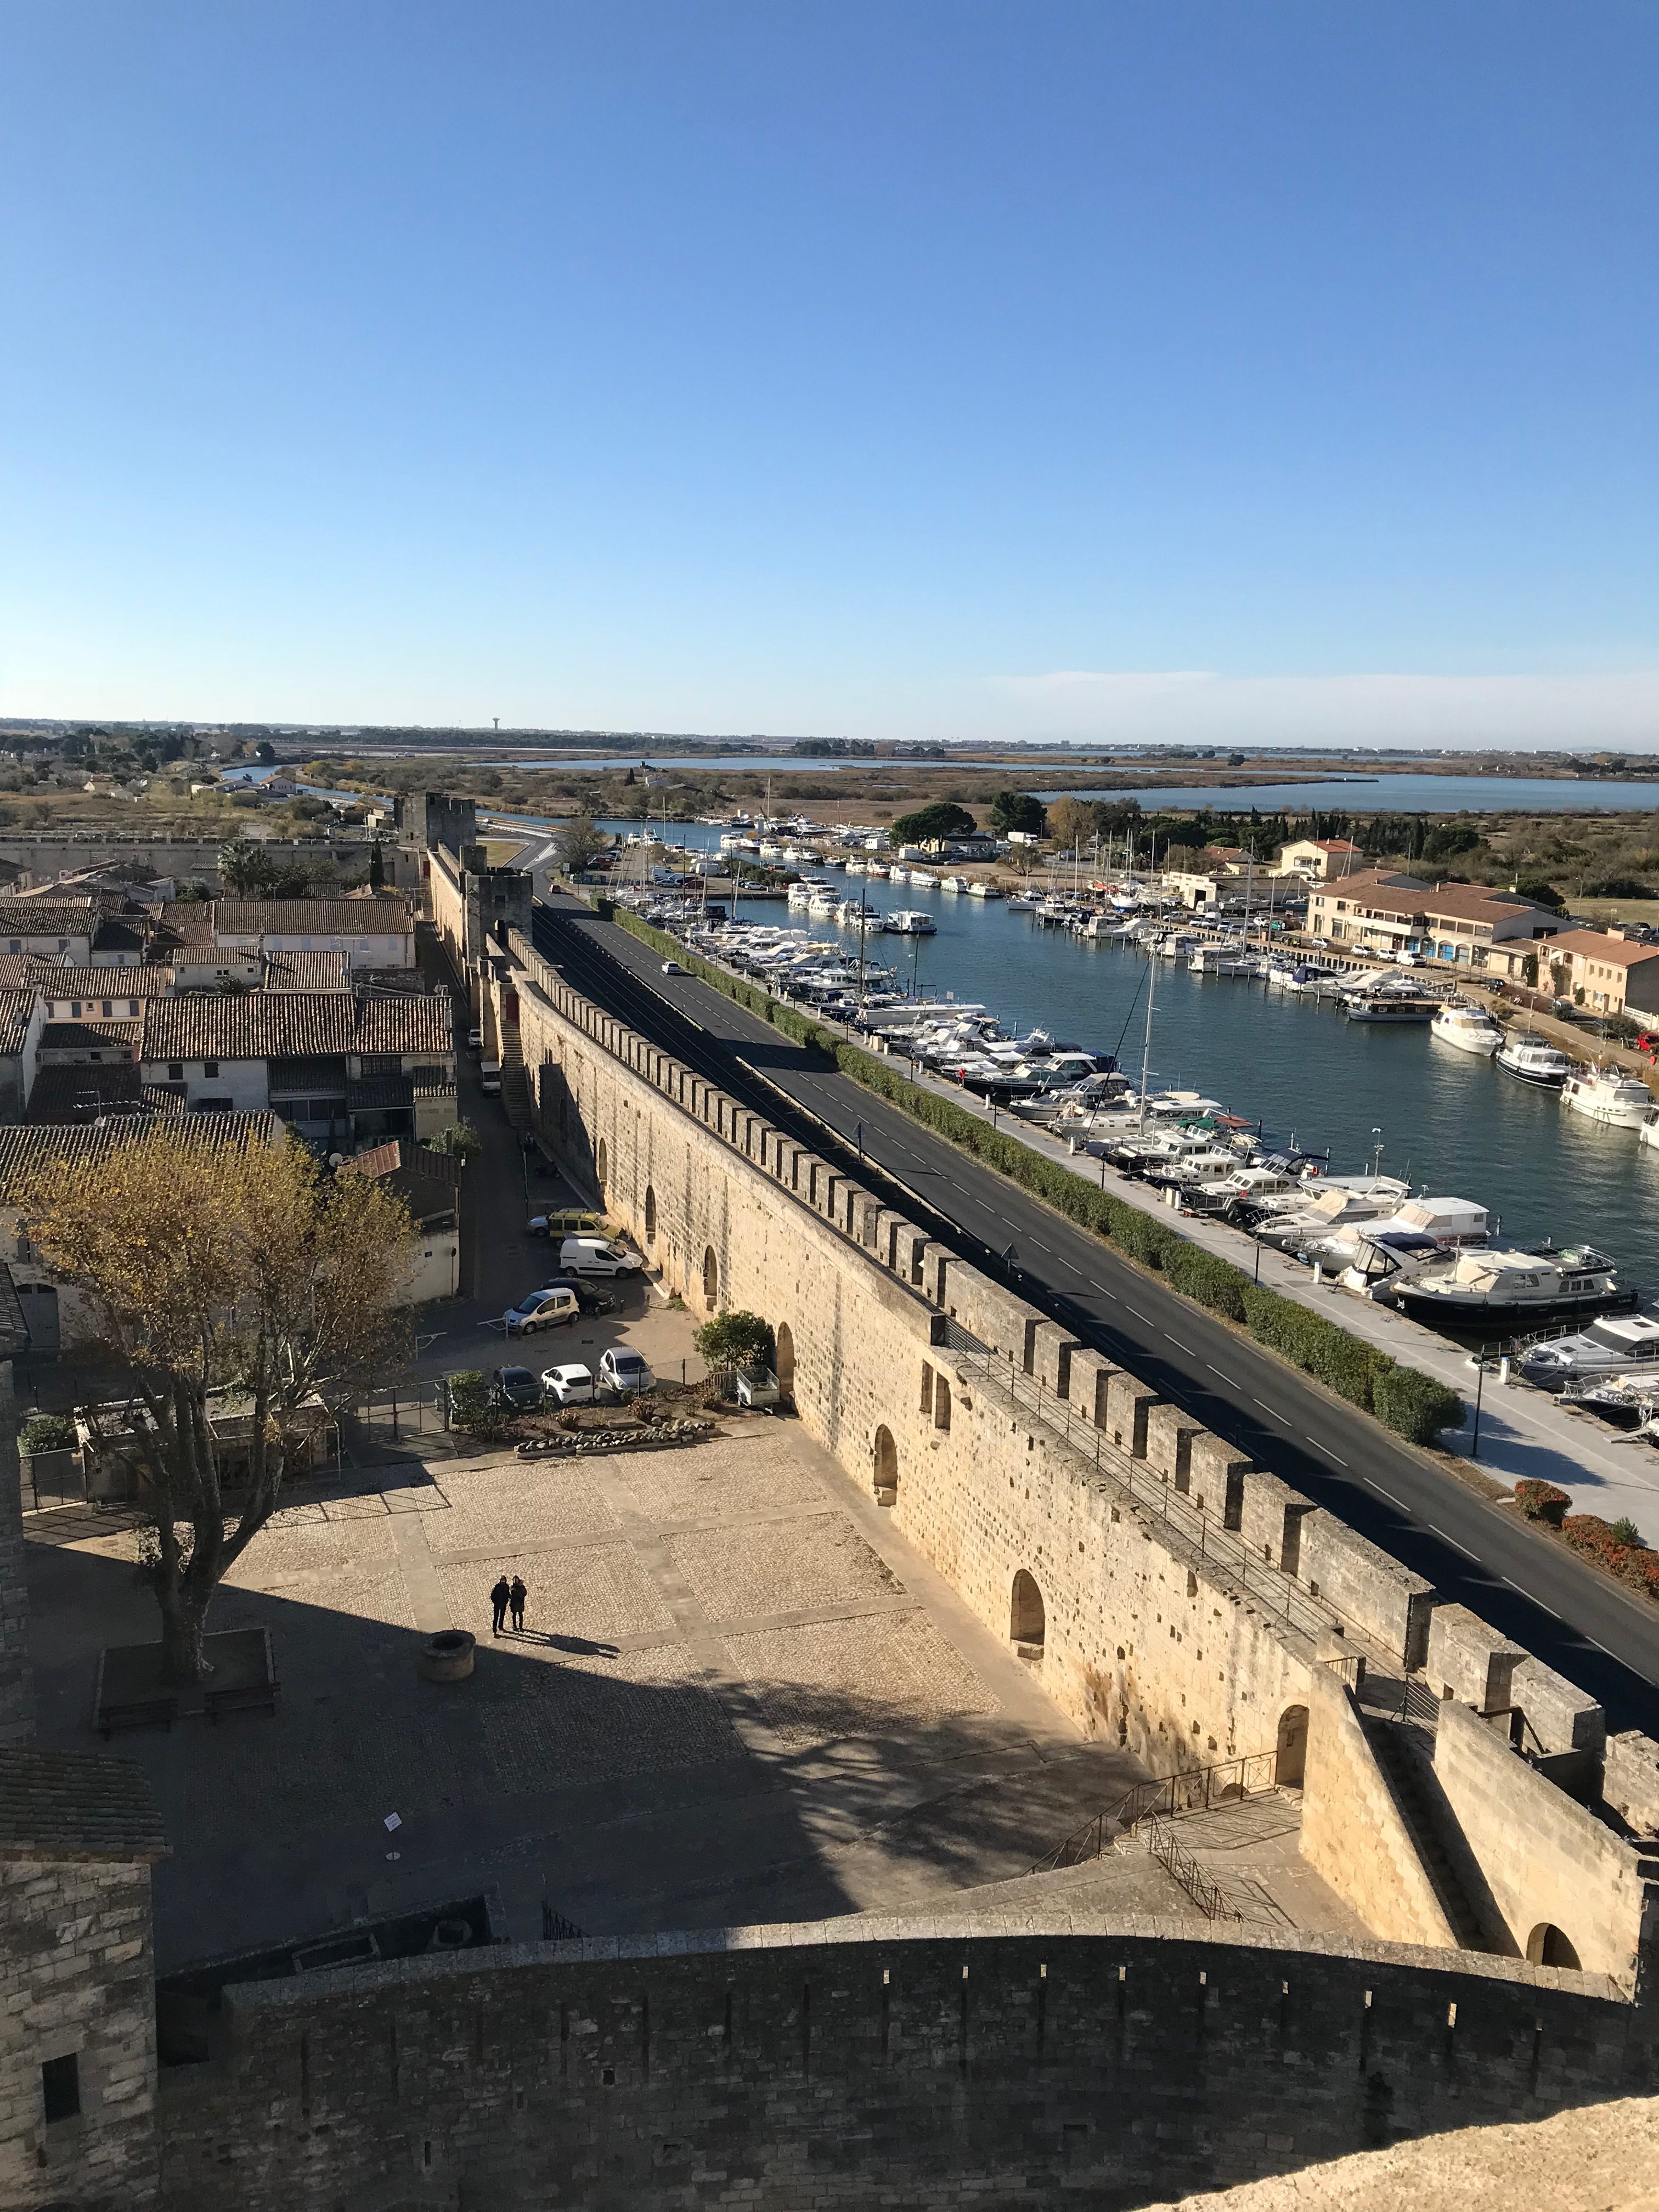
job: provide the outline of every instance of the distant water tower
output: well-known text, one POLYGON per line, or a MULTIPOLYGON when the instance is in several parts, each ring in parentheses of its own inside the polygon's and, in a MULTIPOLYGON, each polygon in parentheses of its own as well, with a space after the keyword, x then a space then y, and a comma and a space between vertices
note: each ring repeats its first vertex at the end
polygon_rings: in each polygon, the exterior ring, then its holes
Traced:
POLYGON ((494 726, 495 731, 499 732, 499 717, 493 717, 494 726))

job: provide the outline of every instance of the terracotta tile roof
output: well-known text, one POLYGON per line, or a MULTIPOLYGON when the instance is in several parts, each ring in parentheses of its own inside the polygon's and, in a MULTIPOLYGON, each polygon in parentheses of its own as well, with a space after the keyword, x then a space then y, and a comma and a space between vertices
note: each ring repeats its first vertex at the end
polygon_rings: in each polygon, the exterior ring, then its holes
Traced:
POLYGON ((357 1049, 366 1053, 435 1053, 447 1057, 454 1051, 453 1004, 447 994, 370 999, 361 1003, 358 1012, 357 1049))
POLYGON ((33 992, 0 989, 0 1057, 15 1057, 22 1051, 35 1001, 33 992))
MULTIPOLYGON (((61 1159, 85 1166, 92 1164, 112 1152, 137 1141, 155 1124, 148 1117, 132 1116, 88 1126, 0 1126, 0 1200, 16 1189, 27 1176, 47 1161, 61 1159)), ((271 1113, 188 1115, 167 1118, 168 1135, 216 1148, 276 1143, 283 1134, 283 1123, 271 1113)))
POLYGON ((49 897, 36 900, 14 897, 0 899, 0 940, 32 936, 89 936, 100 918, 100 908, 93 899, 66 900, 49 897))
POLYGON ((110 1061, 82 1066, 51 1066, 37 1071, 24 1119, 33 1126, 87 1122, 112 1109, 138 1111, 147 1103, 139 1068, 135 1063, 110 1061))
POLYGON ((355 938, 412 933, 414 924, 411 903, 401 897, 382 896, 373 899, 266 900, 221 900, 213 908, 216 935, 343 936, 355 938))
POLYGON ((343 950, 323 951, 284 951, 270 954, 266 958, 263 986, 267 990, 349 989, 349 953, 343 950))
POLYGON ((295 993, 190 995, 151 1002, 145 1012, 143 1054, 146 1063, 216 1060, 241 1060, 341 1054, 352 1049, 355 1006, 349 994, 295 993))
POLYGON ((141 1021, 70 1020, 46 1022, 40 1035, 39 1049, 44 1051, 85 1048, 94 1049, 122 1047, 135 1059, 143 1029, 141 1021))
POLYGON ((51 963, 35 955, 0 955, 0 987, 28 990, 55 1001, 112 1002, 166 996, 173 988, 173 971, 167 966, 88 966, 51 963))
POLYGON ((1594 930, 1573 929, 1558 934, 1549 942, 1548 957, 1553 959, 1564 951, 1613 966, 1630 967, 1659 957, 1659 946, 1612 937, 1594 930))
POLYGON ((170 1855, 165 1834, 142 1771, 131 1763, 97 1753, 60 1752, 30 1746, 0 1749, 0 1860, 88 1863, 151 1863, 170 1855))
POLYGON ((150 950, 153 956, 187 947, 199 951, 214 947, 213 907, 204 902, 168 902, 161 910, 161 920, 151 939, 150 950))

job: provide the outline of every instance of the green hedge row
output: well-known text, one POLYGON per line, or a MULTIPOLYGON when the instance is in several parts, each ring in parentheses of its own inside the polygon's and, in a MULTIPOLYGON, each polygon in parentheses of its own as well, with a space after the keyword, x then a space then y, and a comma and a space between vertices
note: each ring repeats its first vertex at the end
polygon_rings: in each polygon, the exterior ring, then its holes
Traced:
POLYGON ((908 1079, 884 1059, 855 1047, 763 991, 737 981, 626 910, 601 902, 602 914, 802 1045, 819 1051, 843 1073, 1079 1224, 1108 1238, 1131 1259, 1164 1275, 1176 1291, 1246 1328, 1255 1340, 1412 1442, 1427 1444, 1466 1418, 1462 1399, 1436 1379, 1399 1364, 1339 1325, 1251 1279, 1243 1271, 1146 1212, 1109 1194, 956 1103, 908 1079))

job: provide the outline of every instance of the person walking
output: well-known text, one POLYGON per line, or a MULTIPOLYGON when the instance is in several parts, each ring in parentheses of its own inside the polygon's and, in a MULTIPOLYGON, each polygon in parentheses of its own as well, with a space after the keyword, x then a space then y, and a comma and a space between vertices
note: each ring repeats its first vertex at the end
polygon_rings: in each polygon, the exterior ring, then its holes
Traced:
POLYGON ((502 1630, 513 1592, 504 1572, 492 1589, 490 1594, 493 1610, 492 1625, 492 1636, 499 1636, 502 1630))
POLYGON ((515 1575, 510 1588, 510 1603, 513 1629, 521 1633, 524 1627, 524 1613, 528 1590, 521 1578, 515 1575))

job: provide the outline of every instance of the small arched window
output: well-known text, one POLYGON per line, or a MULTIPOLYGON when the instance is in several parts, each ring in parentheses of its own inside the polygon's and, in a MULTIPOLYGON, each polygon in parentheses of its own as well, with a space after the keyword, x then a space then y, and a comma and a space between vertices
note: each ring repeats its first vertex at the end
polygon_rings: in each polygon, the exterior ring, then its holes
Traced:
POLYGON ((648 1186, 645 1196, 643 1213, 644 1229, 644 1240, 648 1246, 654 1243, 657 1224, 657 1209, 653 1187, 648 1186))
POLYGON ((706 1248, 702 1265, 702 1285, 705 1304, 710 1311, 714 1310, 718 1304, 720 1287, 720 1273, 718 1260, 712 1246, 706 1248))

